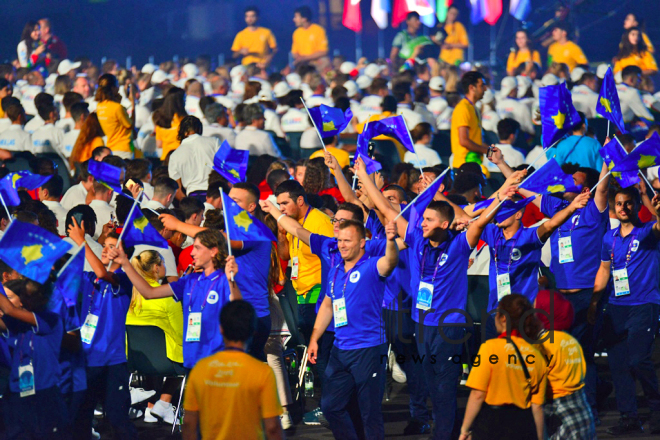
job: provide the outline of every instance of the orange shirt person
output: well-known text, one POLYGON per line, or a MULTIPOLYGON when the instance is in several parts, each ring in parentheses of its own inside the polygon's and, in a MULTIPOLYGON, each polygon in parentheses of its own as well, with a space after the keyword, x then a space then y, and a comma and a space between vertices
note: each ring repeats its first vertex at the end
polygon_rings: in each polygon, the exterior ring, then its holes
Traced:
POLYGON ((468 48, 469 42, 467 33, 463 24, 457 21, 459 10, 454 6, 450 6, 447 11, 447 15, 444 27, 447 36, 442 44, 439 59, 451 65, 458 65, 464 61, 464 50, 468 48))
POLYGON ((187 114, 185 107, 185 94, 184 90, 177 87, 172 87, 167 93, 164 99, 163 105, 153 115, 153 119, 155 126, 156 147, 162 151, 161 160, 166 160, 168 154, 176 149, 180 144, 178 137, 179 126, 182 120, 187 114))
POLYGON ((254 6, 248 6, 245 10, 245 16, 246 28, 239 32, 234 39, 231 50, 234 58, 242 57, 241 63, 246 66, 255 63, 265 68, 269 65, 273 57, 277 51, 277 44, 274 36, 270 30, 256 25, 259 15, 259 10, 254 6))
POLYGON ((328 56, 328 39, 324 28, 319 25, 312 22, 312 10, 307 6, 302 6, 295 9, 293 20, 297 28, 293 34, 291 52, 293 56, 295 65, 303 63, 311 63, 317 65, 317 67, 323 67, 329 63, 328 56))
POLYGON ((80 129, 80 132, 72 150, 69 160, 70 168, 75 170, 75 164, 84 162, 91 159, 93 150, 98 147, 104 146, 103 138, 104 134, 97 115, 95 112, 88 115, 84 120, 80 129))
POLYGON ((654 47, 647 34, 643 31, 644 27, 637 18, 637 16, 633 13, 629 13, 624 20, 624 24, 623 25, 625 30, 635 27, 639 28, 641 32, 642 38, 647 47, 647 49, 650 53, 654 53, 654 47))
POLYGON ((548 48, 548 65, 555 63, 565 63, 571 72, 577 65, 584 65, 589 63, 581 48, 576 44, 568 39, 568 29, 566 24, 562 23, 557 23, 552 32, 552 37, 554 41, 548 48))
POLYGON ((516 49, 511 51, 507 61, 507 72, 509 76, 515 76, 516 69, 522 64, 526 64, 525 70, 522 74, 528 73, 534 67, 529 64, 536 63, 540 68, 541 64, 541 60, 539 52, 533 49, 531 45, 531 40, 526 30, 520 30, 516 32, 515 41, 516 49))
POLYGON ((635 27, 631 27, 624 32, 620 45, 620 49, 614 67, 614 73, 618 73, 628 66, 633 65, 638 66, 642 71, 642 75, 653 75, 658 72, 658 67, 655 58, 648 48, 642 37, 641 31, 635 27))
MULTIPOLYGON (((107 147, 111 149, 114 155, 119 156, 124 159, 132 159, 134 154, 133 135, 133 122, 129 117, 125 108, 120 104, 121 98, 117 78, 113 75, 108 73, 101 76, 98 82, 98 88, 94 99, 98 102, 96 109, 98 120, 103 131, 107 137, 107 147)), ((134 103, 134 90, 132 86, 129 99, 134 103)))

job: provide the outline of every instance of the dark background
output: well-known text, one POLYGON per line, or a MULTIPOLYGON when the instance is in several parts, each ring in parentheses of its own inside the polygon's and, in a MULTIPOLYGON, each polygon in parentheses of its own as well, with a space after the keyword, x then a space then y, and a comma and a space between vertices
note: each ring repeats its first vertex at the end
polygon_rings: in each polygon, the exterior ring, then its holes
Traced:
MULTIPOLYGON (((4 0, 0 23, 3 34, 0 44, 0 60, 13 60, 16 56, 16 46, 25 23, 45 16, 51 18, 54 32, 67 44, 70 59, 87 55, 97 64, 104 57, 117 59, 122 65, 130 55, 133 63, 142 66, 153 55, 157 63, 177 55, 182 58, 210 55, 215 65, 221 52, 228 62, 231 57, 230 46, 235 34, 244 27, 243 10, 245 6, 256 3, 261 10, 260 24, 273 30, 280 49, 275 61, 275 66, 282 67, 287 63, 294 26, 292 21, 293 11, 297 6, 308 4, 314 11, 314 20, 325 26, 329 36, 331 53, 340 53, 348 59, 355 60, 356 34, 341 25, 343 0, 269 0, 263 1, 193 0, 189 1, 161 0, 134 1, 130 0, 4 0)), ((622 24, 626 13, 632 12, 647 18, 646 31, 656 46, 660 47, 660 0, 570 0, 564 3, 571 6, 571 21, 579 31, 579 42, 590 62, 610 61, 616 54, 623 29, 622 24)), ((371 59, 378 57, 379 37, 384 43, 385 54, 389 54, 392 40, 397 30, 390 27, 380 33, 370 15, 371 0, 362 0, 363 31, 362 42, 363 55, 371 59)), ((469 23, 469 0, 453 0, 461 12, 460 19, 472 34, 475 61, 488 61, 492 29, 483 22, 473 27, 469 23)), ((495 26, 497 61, 504 64, 513 41, 513 33, 523 24, 508 14, 509 0, 504 0, 503 15, 495 26)), ((532 0, 533 10, 526 25, 533 32, 554 15, 554 9, 560 2, 532 0)))

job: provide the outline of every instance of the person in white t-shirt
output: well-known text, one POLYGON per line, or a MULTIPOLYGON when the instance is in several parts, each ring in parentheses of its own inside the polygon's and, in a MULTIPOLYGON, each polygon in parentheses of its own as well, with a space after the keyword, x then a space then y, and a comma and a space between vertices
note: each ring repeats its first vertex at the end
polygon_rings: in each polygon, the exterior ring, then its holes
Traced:
POLYGON ((399 82, 393 86, 392 93, 397 102, 397 114, 403 116, 409 130, 414 129, 419 123, 423 122, 421 115, 415 112, 412 108, 413 101, 412 100, 412 92, 411 83, 407 82, 399 82))
POLYGON ((270 134, 263 130, 265 122, 263 111, 258 104, 249 104, 244 110, 243 114, 248 125, 236 137, 236 149, 249 151, 251 155, 257 155, 267 154, 278 158, 282 156, 273 138, 270 134))
POLYGON ((616 86, 620 101, 623 118, 625 123, 631 122, 636 116, 653 122, 653 116, 645 105, 639 91, 641 83, 641 78, 642 70, 637 66, 632 65, 624 68, 621 73, 622 78, 622 82, 616 86))
POLYGON ((517 81, 515 77, 508 76, 502 79, 501 86, 501 96, 496 105, 496 110, 500 119, 509 118, 514 119, 520 123, 520 129, 531 135, 535 134, 535 129, 533 124, 529 107, 525 104, 518 101, 517 94, 517 81))
POLYGON ((365 122, 370 115, 380 114, 382 113, 382 109, 381 105, 384 97, 389 95, 389 91, 386 78, 375 78, 367 90, 368 94, 362 98, 359 109, 359 113, 356 115, 359 123, 365 122))
POLYGON ((218 138, 201 136, 203 129, 201 121, 193 116, 187 116, 181 122, 179 129, 180 146, 170 156, 168 167, 169 176, 179 184, 181 190, 185 189, 185 193, 189 196, 199 193, 205 193, 208 187, 209 166, 212 166, 215 153, 218 151, 219 145, 218 138))
MULTIPOLYGON (((521 125, 515 120, 510 118, 500 120, 497 126, 497 130, 499 139, 499 143, 493 146, 495 147, 494 154, 499 154, 503 155, 507 163, 511 168, 515 168, 525 163, 525 156, 519 151, 512 147, 512 145, 515 141, 521 125)), ((491 173, 499 173, 501 172, 497 165, 486 158, 484 160, 484 164, 491 173)))
POLYGON ((487 89, 481 101, 476 104, 481 104, 481 121, 483 130, 497 133, 497 125, 501 118, 495 110, 496 104, 495 96, 491 89, 487 89))
POLYGON ((54 105, 54 99, 52 95, 42 92, 37 92, 36 96, 33 96, 31 100, 26 100, 24 94, 21 103, 28 115, 33 115, 34 117, 25 124, 25 130, 31 134, 37 129, 45 124, 44 119, 39 114, 37 108, 42 105, 49 104, 54 105))
POLYGON ((49 210, 53 212, 58 222, 57 226, 58 234, 61 236, 66 236, 65 221, 68 212, 59 202, 63 192, 63 180, 58 174, 54 175, 40 187, 39 194, 39 200, 47 206, 49 210))
POLYGON ((286 104, 289 108, 282 116, 280 119, 280 124, 284 133, 295 132, 302 132, 311 127, 308 116, 301 101, 302 93, 300 90, 291 90, 284 98, 280 100, 280 104, 286 104))
MULTIPOLYGON (((6 113, 12 124, 9 128, 0 134, 0 148, 4 150, 17 152, 22 151, 30 151, 32 146, 31 135, 22 128, 25 123, 26 116, 21 104, 13 104, 8 107, 6 113)), ((6 159, 11 158, 11 154, 6 159)))
POLYGON ((427 107, 430 102, 430 91, 427 84, 420 84, 415 87, 414 92, 414 103, 413 105, 415 113, 418 113, 421 117, 423 121, 429 123, 434 131, 436 127, 436 120, 434 115, 427 107))
POLYGON ((89 115, 88 104, 83 101, 75 103, 71 106, 70 113, 74 123, 73 128, 64 135, 62 142, 62 152, 66 158, 70 157, 83 125, 86 119, 89 115))
MULTIPOLYGON (((64 116, 59 120, 55 123, 56 127, 61 128, 66 134, 75 127, 75 122, 71 114, 71 107, 76 103, 84 101, 82 95, 71 91, 64 94, 62 100, 62 106, 64 110, 64 116)), ((62 113, 61 111, 60 115, 61 117, 62 113)))
MULTIPOLYGON (((577 111, 584 113, 587 119, 593 118, 597 116, 596 109, 599 94, 598 93, 598 83, 596 74, 589 72, 584 72, 578 79, 575 86, 571 89, 572 101, 577 111)), ((572 78, 575 72, 581 68, 576 67, 571 74, 572 78)))
POLYGON ((64 195, 60 203, 65 209, 70 210, 78 205, 85 205, 88 193, 93 190, 93 185, 95 181, 94 177, 88 172, 88 160, 80 164, 80 183, 77 184, 70 187, 64 195))
POLYGON ((64 158, 63 149, 63 145, 64 131, 53 124, 60 118, 54 104, 42 104, 38 109, 40 116, 44 121, 44 125, 38 128, 32 135, 32 145, 31 152, 35 154, 44 153, 56 153, 64 158))
POLYGON ((429 147, 432 137, 432 128, 430 124, 426 122, 422 122, 412 129, 410 133, 413 139, 415 152, 406 151, 404 158, 404 162, 409 163, 418 168, 428 167, 442 164, 441 159, 437 152, 429 147))
POLYGON ((116 219, 115 211, 109 204, 113 196, 113 191, 102 183, 97 181, 93 184, 94 192, 94 198, 89 205, 95 212, 97 219, 95 232, 93 237, 96 241, 100 237, 103 231, 103 226, 116 219))
MULTIPOLYGON (((155 210, 160 209, 166 209, 170 207, 176 196, 178 191, 180 191, 178 183, 173 179, 163 175, 153 182, 154 191, 151 200, 143 201, 142 207, 155 210)), ((185 196, 181 193, 181 199, 185 196)))
POLYGON ((326 85, 325 81, 319 72, 314 72, 309 75, 308 84, 313 94, 306 100, 306 104, 308 108, 316 107, 322 104, 329 106, 334 106, 333 100, 325 96, 326 90, 326 85))
POLYGON ((235 145, 236 132, 229 126, 229 119, 227 109, 222 105, 218 103, 210 103, 205 110, 205 118, 208 124, 204 125, 203 134, 205 136, 218 138, 220 144, 226 140, 233 149, 235 145))

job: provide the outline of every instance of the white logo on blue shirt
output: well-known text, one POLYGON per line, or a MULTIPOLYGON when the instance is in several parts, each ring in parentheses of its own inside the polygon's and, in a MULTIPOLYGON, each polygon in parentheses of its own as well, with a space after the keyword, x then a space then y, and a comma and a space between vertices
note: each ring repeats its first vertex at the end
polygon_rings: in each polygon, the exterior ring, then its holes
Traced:
POLYGON ((218 302, 219 298, 219 296, 217 292, 215 291, 210 291, 207 297, 207 302, 210 304, 215 304, 218 302))
POLYGON ((631 252, 636 252, 638 250, 640 242, 637 240, 633 240, 631 250, 631 252))
POLYGON ((513 261, 517 261, 522 257, 522 253, 521 252, 518 248, 514 248, 511 253, 511 258, 513 261))
POLYGON ((443 253, 440 260, 439 265, 440 266, 442 266, 447 262, 448 256, 446 253, 443 253))
POLYGON ((575 215, 571 220, 571 221, 574 225, 576 228, 579 224, 579 220, 580 216, 579 215, 575 215))
POLYGON ((356 283, 359 281, 360 277, 360 273, 358 272, 353 272, 350 276, 349 280, 350 278, 351 283, 356 283))

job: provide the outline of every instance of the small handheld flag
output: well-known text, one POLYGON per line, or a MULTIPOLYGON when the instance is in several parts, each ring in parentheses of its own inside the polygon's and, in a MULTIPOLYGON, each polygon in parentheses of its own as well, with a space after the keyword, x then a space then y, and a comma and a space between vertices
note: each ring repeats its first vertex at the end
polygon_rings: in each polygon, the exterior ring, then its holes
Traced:
POLYGON ((29 190, 33 190, 40 187, 51 179, 53 175, 44 175, 34 174, 29 171, 25 170, 13 173, 12 179, 14 182, 16 188, 25 188, 29 190))
POLYGON ((309 113, 315 125, 319 129, 320 133, 323 138, 335 136, 343 132, 350 123, 353 117, 353 114, 350 108, 343 112, 338 108, 330 107, 322 104, 320 106, 309 109, 309 113))
POLYGON ((233 200, 222 191, 222 197, 223 209, 225 216, 225 230, 227 233, 228 239, 240 241, 277 241, 272 232, 268 227, 245 210, 244 210, 233 200))
POLYGON ((91 159, 88 162, 88 171, 95 179, 117 193, 122 193, 121 174, 121 169, 115 166, 102 162, 91 159))
POLYGON ((451 169, 448 168, 439 176, 421 193, 411 202, 396 216, 394 220, 401 216, 408 218, 409 224, 416 225, 421 222, 424 212, 435 196, 439 189, 443 181, 444 175, 451 169))
POLYGON ((632 172, 637 173, 638 170, 649 167, 660 165, 660 135, 657 133, 653 133, 651 137, 641 143, 633 150, 619 163, 618 163, 613 167, 612 172, 632 172))
POLYGON ((626 133, 620 102, 614 79, 614 76, 610 67, 609 66, 603 79, 596 107, 596 112, 609 121, 615 124, 621 133, 626 133))
POLYGON ((500 223, 504 221, 525 207, 535 199, 535 197, 530 197, 514 202, 512 200, 506 199, 498 212, 495 217, 496 222, 500 223))
POLYGON ((560 84, 543 87, 539 89, 539 95, 542 126, 542 143, 544 148, 549 147, 568 133, 576 126, 581 123, 581 119, 577 111, 573 105, 571 95, 564 82, 560 84))
POLYGON ((0 197, 2 197, 3 203, 7 206, 16 206, 20 205, 20 198, 18 194, 16 185, 16 181, 21 179, 16 177, 18 174, 11 173, 0 180, 0 197))
MULTIPOLYGON (((362 133, 358 135, 357 148, 355 154, 355 162, 358 158, 362 158, 363 162, 365 163, 367 174, 372 174, 382 169, 382 165, 378 161, 371 159, 368 155, 368 144, 369 140, 362 139, 363 136, 368 136, 367 132, 370 125, 367 118, 367 123, 365 124, 365 128, 362 133)), ((353 176, 356 178, 356 175, 353 176)))
POLYGON ((149 245, 166 249, 169 247, 167 242, 157 230, 151 225, 149 221, 144 215, 137 205, 126 220, 122 232, 123 245, 126 247, 132 247, 136 245, 149 245))
POLYGON ((548 162, 538 169, 521 184, 518 186, 539 194, 544 194, 560 192, 580 192, 581 188, 576 186, 572 176, 564 173, 554 158, 551 158, 548 162))
POLYGON ((84 269, 85 259, 85 244, 83 244, 74 253, 60 270, 57 275, 57 279, 54 286, 59 290, 64 300, 67 307, 71 307, 76 304, 79 291, 82 283, 82 279, 81 275, 84 269))
POLYGON ((414 153, 415 150, 403 116, 397 115, 398 116, 391 117, 377 121, 370 122, 363 132, 361 137, 358 138, 358 148, 363 144, 368 144, 368 141, 378 136, 382 135, 394 138, 404 146, 409 151, 414 153))
POLYGON ((604 145, 599 151, 599 152, 613 177, 617 180, 622 187, 626 187, 631 186, 639 182, 638 174, 636 170, 626 171, 620 171, 614 172, 613 170, 615 166, 622 163, 628 154, 620 143, 616 135, 613 140, 604 145))
POLYGON ((72 246, 58 237, 38 226, 14 220, 5 231, 0 242, 0 258, 7 264, 19 273, 39 283, 44 283, 48 278, 52 268, 56 261, 70 250, 72 246))
POLYGON ((215 155, 212 168, 230 182, 234 184, 245 180, 249 156, 249 151, 245 150, 237 150, 232 148, 225 139, 215 155))

